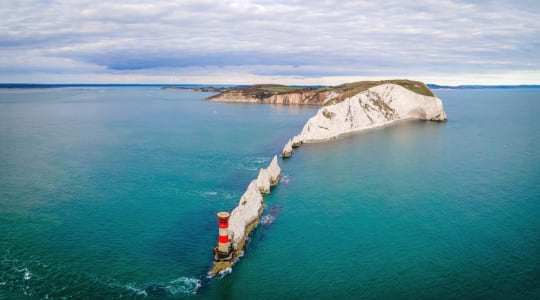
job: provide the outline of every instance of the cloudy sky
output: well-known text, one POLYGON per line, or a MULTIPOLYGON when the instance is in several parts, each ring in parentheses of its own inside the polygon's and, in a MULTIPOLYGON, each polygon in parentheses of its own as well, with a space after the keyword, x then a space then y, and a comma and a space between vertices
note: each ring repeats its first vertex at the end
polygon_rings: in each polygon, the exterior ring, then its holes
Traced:
POLYGON ((195 83, 230 84, 271 82, 295 84, 334 84, 363 79, 406 78, 441 84, 508 84, 527 83, 540 84, 540 6, 537 0, 525 1, 462 1, 446 0, 384 1, 248 0, 120 1, 103 2, 78 0, 50 1, 0 0, 0 82, 61 83, 195 83))

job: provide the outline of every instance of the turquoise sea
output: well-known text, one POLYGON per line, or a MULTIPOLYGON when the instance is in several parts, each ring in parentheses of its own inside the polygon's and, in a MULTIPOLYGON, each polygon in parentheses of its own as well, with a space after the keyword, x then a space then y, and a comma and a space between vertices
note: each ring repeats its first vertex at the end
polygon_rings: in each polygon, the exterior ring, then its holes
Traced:
POLYGON ((0 90, 0 299, 339 299, 540 299, 540 122, 540 89, 435 90, 437 96, 443 100, 449 121, 445 123, 413 121, 342 137, 332 142, 306 145, 296 150, 292 158, 279 161, 288 180, 265 197, 265 217, 274 220, 256 228, 243 257, 230 274, 209 279, 205 276, 212 263, 212 250, 217 238, 216 211, 232 209, 251 180, 318 109, 313 107, 218 103, 200 101, 211 94, 186 91, 168 91, 148 86, 0 90))

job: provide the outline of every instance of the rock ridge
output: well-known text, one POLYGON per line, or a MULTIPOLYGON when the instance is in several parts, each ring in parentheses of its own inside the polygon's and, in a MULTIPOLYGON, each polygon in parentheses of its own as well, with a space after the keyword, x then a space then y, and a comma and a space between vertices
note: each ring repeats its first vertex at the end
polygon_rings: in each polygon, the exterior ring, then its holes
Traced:
POLYGON ((231 267, 234 262, 241 256, 247 239, 250 233, 257 225, 264 208, 264 199, 262 195, 270 193, 270 187, 278 184, 281 176, 281 169, 277 160, 277 156, 274 156, 269 166, 265 169, 260 169, 257 179, 251 181, 246 190, 240 199, 238 205, 234 208, 230 214, 229 223, 229 237, 231 241, 233 250, 231 261, 225 261, 215 262, 213 267, 209 272, 210 277, 231 267))

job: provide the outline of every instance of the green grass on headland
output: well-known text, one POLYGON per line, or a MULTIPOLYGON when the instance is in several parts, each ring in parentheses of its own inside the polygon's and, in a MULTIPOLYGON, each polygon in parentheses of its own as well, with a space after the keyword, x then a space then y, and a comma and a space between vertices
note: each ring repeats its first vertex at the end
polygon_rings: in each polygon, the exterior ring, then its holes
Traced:
POLYGON ((422 82, 400 79, 393 80, 369 81, 362 81, 344 84, 334 87, 314 87, 290 86, 274 84, 258 84, 239 88, 235 88, 225 91, 220 94, 210 97, 207 99, 218 98, 225 94, 232 94, 239 93, 245 96, 255 98, 262 102, 266 99, 274 95, 293 93, 307 93, 312 96, 303 104, 322 104, 323 95, 321 98, 319 93, 334 91, 341 95, 324 104, 329 105, 341 102, 345 99, 351 97, 368 89, 376 86, 389 83, 396 84, 421 95, 430 96, 434 96, 431 90, 422 82))
POLYGON ((296 91, 297 90, 302 90, 306 88, 304 87, 292 86, 288 86, 276 85, 274 86, 265 86, 261 88, 261 89, 272 92, 280 93, 296 91))
POLYGON ((390 83, 399 85, 421 95, 430 96, 435 96, 432 92, 424 83, 417 81, 406 80, 402 79, 396 80, 369 81, 363 81, 344 84, 336 87, 335 90, 339 92, 350 94, 351 96, 357 94, 366 90, 372 87, 384 84, 390 83))

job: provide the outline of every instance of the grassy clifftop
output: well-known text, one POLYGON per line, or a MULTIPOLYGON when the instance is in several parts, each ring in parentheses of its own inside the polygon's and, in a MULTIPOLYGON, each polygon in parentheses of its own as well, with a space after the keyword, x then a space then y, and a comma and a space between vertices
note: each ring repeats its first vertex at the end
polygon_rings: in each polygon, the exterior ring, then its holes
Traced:
POLYGON ((383 84, 396 84, 401 86, 412 91, 421 95, 429 96, 433 97, 434 95, 430 89, 423 83, 418 81, 414 81, 402 79, 398 79, 394 80, 370 81, 362 81, 350 83, 343 84, 335 87, 334 90, 337 92, 350 95, 349 97, 364 91, 372 87, 377 86, 383 84))
MULTIPOLYGON (((355 95, 368 89, 382 84, 386 84, 390 83, 399 85, 421 95, 430 96, 434 96, 431 90, 422 82, 400 79, 393 80, 368 81, 363 81, 348 83, 333 87, 311 87, 291 86, 272 84, 258 84, 245 87, 228 89, 217 95, 208 98, 208 100, 226 98, 225 96, 232 98, 239 95, 258 100, 262 102, 266 99, 276 95, 283 95, 296 93, 307 94, 316 94, 334 91, 340 95, 331 102, 335 103, 340 102, 347 98, 355 95)), ((307 104, 321 104, 319 100, 319 103, 304 103, 307 104)), ((314 100, 319 98, 313 97, 314 100)))
POLYGON ((221 97, 227 95, 239 94, 246 97, 250 97, 261 100, 268 98, 274 95, 286 94, 293 93, 300 93, 308 91, 313 90, 313 88, 309 88, 297 86, 290 86, 274 84, 257 84, 244 87, 232 88, 225 91, 217 95, 207 98, 209 100, 216 99, 221 97))

